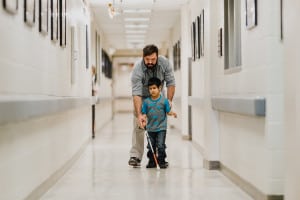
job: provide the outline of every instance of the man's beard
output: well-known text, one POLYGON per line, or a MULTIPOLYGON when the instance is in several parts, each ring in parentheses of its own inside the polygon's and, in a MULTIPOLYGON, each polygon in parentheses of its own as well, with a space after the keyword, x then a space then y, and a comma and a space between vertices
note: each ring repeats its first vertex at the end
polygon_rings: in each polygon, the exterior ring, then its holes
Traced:
POLYGON ((151 69, 155 67, 157 64, 157 62, 153 64, 146 64, 144 61, 144 65, 148 68, 151 69))

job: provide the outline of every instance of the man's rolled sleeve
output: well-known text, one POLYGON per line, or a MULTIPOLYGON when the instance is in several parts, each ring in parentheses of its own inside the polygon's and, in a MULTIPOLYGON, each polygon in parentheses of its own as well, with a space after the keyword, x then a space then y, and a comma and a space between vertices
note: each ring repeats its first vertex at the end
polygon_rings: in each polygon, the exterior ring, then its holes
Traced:
POLYGON ((136 70, 133 70, 131 78, 132 90, 132 96, 142 96, 143 85, 142 82, 142 76, 139 74, 138 74, 136 70))

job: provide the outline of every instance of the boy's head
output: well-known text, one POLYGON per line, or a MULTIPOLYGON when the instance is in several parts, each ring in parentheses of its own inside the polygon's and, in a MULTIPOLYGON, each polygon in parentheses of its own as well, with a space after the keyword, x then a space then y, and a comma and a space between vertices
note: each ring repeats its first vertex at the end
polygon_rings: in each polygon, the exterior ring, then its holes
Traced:
POLYGON ((148 82, 148 86, 149 92, 152 97, 156 97, 160 95, 161 85, 161 81, 160 79, 156 77, 153 77, 149 79, 148 82))
POLYGON ((156 77, 153 77, 149 79, 148 82, 148 87, 151 86, 156 85, 158 87, 162 86, 161 85, 161 80, 160 79, 156 77))

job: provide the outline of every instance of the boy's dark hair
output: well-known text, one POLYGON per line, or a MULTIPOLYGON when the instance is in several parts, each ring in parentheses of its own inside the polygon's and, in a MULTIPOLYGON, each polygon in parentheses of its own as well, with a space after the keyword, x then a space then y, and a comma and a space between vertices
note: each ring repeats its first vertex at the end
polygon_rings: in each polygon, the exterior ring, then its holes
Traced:
POLYGON ((156 53, 157 56, 158 54, 158 50, 157 46, 156 46, 152 44, 148 45, 143 48, 143 57, 148 56, 154 53, 156 53))
POLYGON ((157 85, 155 86, 159 87, 161 86, 161 80, 160 79, 156 77, 153 77, 149 79, 148 82, 148 87, 153 85, 157 85))

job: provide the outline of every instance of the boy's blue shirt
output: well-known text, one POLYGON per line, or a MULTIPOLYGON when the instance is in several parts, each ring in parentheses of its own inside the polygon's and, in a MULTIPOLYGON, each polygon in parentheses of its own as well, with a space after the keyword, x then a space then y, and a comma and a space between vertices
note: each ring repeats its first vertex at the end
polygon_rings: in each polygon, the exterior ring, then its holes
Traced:
POLYGON ((142 114, 146 114, 147 116, 147 131, 152 132, 156 132, 164 130, 167 130, 167 115, 166 113, 170 112, 171 108, 168 101, 164 96, 163 97, 161 94, 159 98, 155 100, 151 99, 151 97, 146 98, 143 102, 142 109, 142 114))

